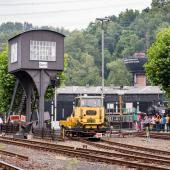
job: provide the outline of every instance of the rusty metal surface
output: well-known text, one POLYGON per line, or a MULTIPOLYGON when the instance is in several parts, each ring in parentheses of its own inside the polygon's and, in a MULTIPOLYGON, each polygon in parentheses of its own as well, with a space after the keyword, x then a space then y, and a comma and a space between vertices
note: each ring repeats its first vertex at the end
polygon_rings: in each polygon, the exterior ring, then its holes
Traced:
POLYGON ((27 161, 28 161, 28 157, 23 155, 12 152, 7 151, 3 150, 0 149, 0 154, 7 155, 12 157, 16 157, 22 160, 27 161))
MULTIPOLYGON (((151 138, 159 139, 170 140, 170 133, 166 132, 161 133, 163 132, 151 132, 150 135, 151 138)), ((136 136, 141 137, 146 137, 146 134, 142 133, 144 134, 136 134, 136 136)))
POLYGON ((170 161, 170 157, 163 156, 159 155, 152 154, 150 153, 146 153, 139 151, 136 150, 134 151, 130 149, 126 148, 121 148, 116 146, 114 147, 115 146, 110 146, 102 144, 100 144, 96 143, 83 140, 84 141, 80 140, 83 142, 90 145, 95 146, 99 148, 107 149, 108 150, 112 150, 122 153, 131 155, 144 157, 149 158, 153 158, 153 157, 157 159, 160 159, 170 161))
POLYGON ((24 170, 20 168, 7 163, 3 161, 0 161, 0 168, 3 170, 24 170))
POLYGON ((149 148, 138 146, 127 144, 116 142, 107 140, 101 139, 101 141, 108 144, 112 146, 117 146, 127 148, 133 149, 137 150, 144 151, 152 153, 161 154, 166 155, 170 155, 170 152, 168 151, 164 151, 162 150, 149 148))

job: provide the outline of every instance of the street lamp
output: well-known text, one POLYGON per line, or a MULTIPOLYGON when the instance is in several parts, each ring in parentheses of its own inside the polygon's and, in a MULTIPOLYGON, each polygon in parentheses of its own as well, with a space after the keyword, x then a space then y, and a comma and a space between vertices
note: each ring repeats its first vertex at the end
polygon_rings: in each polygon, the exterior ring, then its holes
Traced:
MULTIPOLYGON (((96 18, 96 22, 97 21, 101 22, 102 34, 102 97, 104 97, 104 22, 108 22, 110 19, 107 17, 103 18, 96 18)), ((103 98, 102 99, 103 101, 103 98)))

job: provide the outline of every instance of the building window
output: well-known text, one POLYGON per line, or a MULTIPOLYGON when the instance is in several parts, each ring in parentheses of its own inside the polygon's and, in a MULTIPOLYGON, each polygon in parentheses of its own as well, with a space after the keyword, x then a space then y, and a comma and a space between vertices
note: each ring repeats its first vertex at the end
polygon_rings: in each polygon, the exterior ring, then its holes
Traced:
POLYGON ((56 61, 56 42, 44 41, 40 41, 30 40, 30 60, 45 61, 56 61))
POLYGON ((11 63, 13 63, 17 62, 17 43, 13 43, 15 44, 11 44, 11 63))

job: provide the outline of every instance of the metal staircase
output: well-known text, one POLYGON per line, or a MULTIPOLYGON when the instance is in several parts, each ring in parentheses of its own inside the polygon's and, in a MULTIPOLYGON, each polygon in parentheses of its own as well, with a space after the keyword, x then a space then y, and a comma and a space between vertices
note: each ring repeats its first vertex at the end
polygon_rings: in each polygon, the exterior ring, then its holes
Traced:
POLYGON ((23 110, 26 100, 26 95, 24 89, 23 91, 23 95, 22 93, 21 101, 18 108, 18 113, 21 114, 23 110))
POLYGON ((14 111, 17 115, 20 114, 21 114, 25 105, 26 100, 26 96, 25 92, 19 83, 19 82, 20 81, 16 80, 15 86, 14 88, 12 97, 10 107, 8 112, 8 116, 10 116, 14 111))

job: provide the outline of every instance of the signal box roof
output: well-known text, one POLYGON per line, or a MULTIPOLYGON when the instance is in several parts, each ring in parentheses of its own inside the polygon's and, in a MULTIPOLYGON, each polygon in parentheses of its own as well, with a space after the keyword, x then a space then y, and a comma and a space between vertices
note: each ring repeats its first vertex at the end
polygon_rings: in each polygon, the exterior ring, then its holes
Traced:
POLYGON ((33 29, 31 30, 20 33, 13 37, 8 40, 9 41, 14 40, 12 39, 18 38, 18 37, 23 35, 27 33, 34 32, 38 31, 36 32, 41 31, 53 32, 54 33, 62 36, 65 37, 65 35, 58 32, 52 30, 42 29, 33 29))

